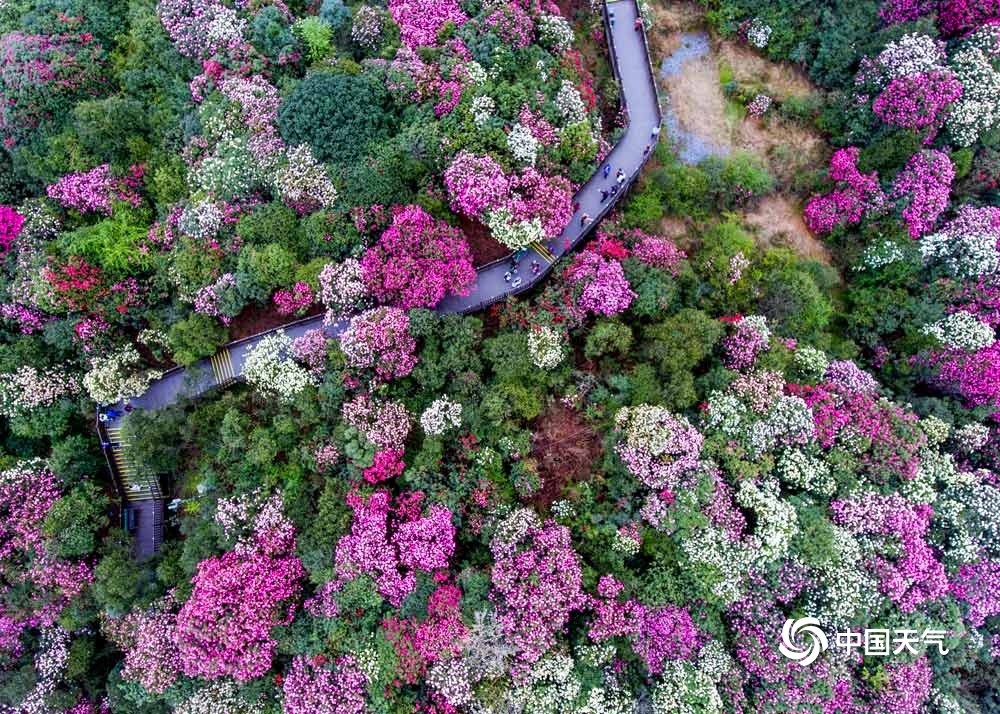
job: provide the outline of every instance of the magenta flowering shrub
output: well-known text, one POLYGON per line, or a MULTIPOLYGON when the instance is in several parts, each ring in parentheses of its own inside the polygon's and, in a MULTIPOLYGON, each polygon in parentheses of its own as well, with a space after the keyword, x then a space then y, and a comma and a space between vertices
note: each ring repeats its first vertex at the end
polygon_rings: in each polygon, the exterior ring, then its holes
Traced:
POLYGON ((629 284, 619 261, 604 259, 597 251, 585 250, 578 254, 565 272, 565 277, 577 294, 577 304, 583 310, 597 315, 612 316, 627 310, 636 296, 629 284))
POLYGON ((741 371, 746 370, 753 366, 759 354, 768 348, 771 335, 766 323, 766 319, 760 316, 748 316, 739 318, 735 323, 735 332, 723 339, 722 343, 725 354, 723 362, 729 369, 741 371))
MULTIPOLYGON (((32 133, 46 122, 65 117, 74 100, 96 90, 102 83, 105 52, 100 43, 90 34, 69 32, 69 25, 65 34, 41 35, 9 32, 0 37, 0 94, 5 99, 0 104, 0 135, 6 148, 11 148, 27 139, 32 133)), ((65 21, 70 24, 68 16, 65 21)))
POLYGON ((122 201, 138 207, 142 200, 138 192, 143 174, 142 166, 133 166, 130 170, 129 175, 123 178, 114 178, 108 164, 103 164, 89 171, 68 174, 46 188, 47 195, 65 207, 84 213, 96 212, 111 215, 113 201, 122 201))
POLYGON ((0 205, 0 258, 7 253, 20 233, 25 218, 12 208, 4 205, 0 205))
POLYGON ((418 513, 391 517, 390 496, 386 491, 377 491, 368 497, 355 493, 348 494, 347 503, 354 513, 350 533, 342 536, 336 546, 335 571, 340 581, 349 581, 365 574, 373 579, 380 595, 396 607, 416 588, 416 570, 426 571, 447 567, 455 546, 454 540, 455 530, 451 522, 451 512, 443 506, 435 504, 430 509, 430 515, 422 518, 418 513))
POLYGON ((402 475, 405 469, 403 458, 405 451, 398 449, 385 449, 376 452, 371 466, 365 468, 362 475, 365 481, 371 484, 377 484, 395 477, 402 475))
POLYGON ((950 584, 951 593, 957 598, 968 605, 967 619, 972 627, 982 627, 987 619, 1000 614, 1000 562, 989 560, 983 560, 978 562, 962 565, 950 584))
POLYGON ((829 177, 838 184, 836 189, 827 194, 812 197, 806 205, 804 217, 810 230, 818 234, 826 234, 839 225, 857 223, 865 216, 879 213, 883 210, 886 200, 877 173, 863 174, 857 169, 857 161, 861 151, 856 147, 849 147, 835 152, 831 158, 829 172, 829 177))
POLYGON ((476 277, 470 249, 462 231, 432 217, 419 206, 411 205, 394 209, 392 223, 382 234, 377 244, 366 251, 361 261, 364 278, 370 292, 379 300, 407 310, 416 307, 434 308, 448 293, 467 295, 476 277))
POLYGON ((349 327, 341 336, 341 346, 350 367, 361 370, 372 370, 378 379, 388 381, 407 376, 417 364, 415 339, 409 333, 409 317, 403 310, 393 307, 382 307, 365 311, 352 318, 349 327))
POLYGON ((404 444, 411 427, 409 414, 404 405, 398 402, 378 402, 366 395, 360 395, 343 404, 341 412, 345 422, 357 431, 380 451, 403 451, 404 444))
POLYGON ((50 552, 42 529, 45 519, 61 495, 56 476, 38 461, 23 461, 0 473, 0 594, 6 598, 19 591, 25 594, 18 607, 5 607, 0 614, 0 653, 15 657, 21 654, 25 645, 25 636, 33 630, 53 627, 66 608, 79 597, 93 579, 92 569, 85 563, 60 559, 50 552))
POLYGON ((678 248, 674 242, 659 236, 648 235, 636 229, 628 236, 635 242, 631 252, 633 257, 648 265, 665 270, 675 277, 679 274, 680 266, 687 256, 685 252, 678 248))
POLYGON ((955 175, 953 165, 947 154, 936 150, 927 150, 912 156, 906 165, 894 179, 891 194, 892 199, 901 199, 906 206, 901 212, 911 238, 918 238, 933 229, 937 219, 947 206, 951 185, 955 175))
POLYGON ((181 672, 181 659, 174 637, 176 622, 176 614, 170 611, 172 599, 168 597, 156 603, 147 610, 137 610, 119 618, 105 618, 102 624, 102 631, 115 645, 125 653, 121 677, 126 681, 136 682, 149 692, 161 694, 174 684, 181 672))
MULTIPOLYGON (((273 626, 291 622, 301 587, 300 582, 305 572, 298 558, 293 555, 266 552, 267 548, 233 550, 200 562, 193 580, 193 592, 177 614, 174 638, 178 648, 183 674, 210 679, 229 677, 243 683, 261 676, 270 669, 277 645, 272 633, 273 626)), ((294 539, 290 548, 279 548, 283 553, 294 549, 294 539)))
POLYGON ((697 651, 699 643, 699 633, 686 609, 671 605, 666 605, 643 612, 634 640, 633 649, 644 663, 650 674, 660 674, 666 661, 681 659, 690 659, 697 651))
POLYGON ((352 656, 341 657, 332 668, 326 666, 321 657, 308 658, 300 655, 292 660, 291 668, 285 676, 282 686, 283 701, 282 710, 284 714, 362 714, 366 709, 367 679, 352 656))
POLYGON ((302 315, 312 305, 314 300, 311 287, 308 283, 300 281, 295 283, 291 290, 280 289, 275 292, 272 299, 280 315, 287 316, 295 314, 302 315))
POLYGON ((484 214, 501 206, 505 203, 511 189, 509 181, 502 167, 489 155, 479 156, 463 150, 457 154, 444 172, 443 178, 449 197, 452 209, 473 218, 482 218, 484 214))
POLYGON ((579 557, 574 550, 568 529, 551 521, 540 523, 536 517, 525 519, 521 512, 515 512, 504 525, 514 528, 513 532, 495 535, 490 546, 494 558, 491 599, 496 603, 501 631, 517 650, 517 658, 522 665, 530 665, 540 659, 555 643, 557 635, 567 623, 572 613, 585 607, 588 600, 581 587, 582 576, 579 557), (511 524, 511 519, 523 520, 523 526, 516 521, 511 524))
POLYGON ((943 125, 948 107, 962 96, 963 87, 952 72, 934 70, 932 71, 894 78, 876 98, 873 104, 873 110, 880 120, 888 124, 920 131, 929 130, 928 136, 932 138, 939 128, 943 125))
POLYGON ((943 567, 925 538, 933 515, 932 507, 925 504, 913 504, 899 496, 866 495, 853 500, 831 502, 830 509, 833 521, 854 533, 889 538, 898 544, 901 554, 894 560, 879 554, 871 557, 867 563, 878 579, 880 590, 896 603, 903 612, 910 612, 924 602, 942 597, 948 593, 949 586, 943 567))
POLYGON ((412 48, 419 46, 436 46, 438 33, 448 22, 460 28, 468 19, 456 0, 391 0, 387 6, 393 19, 400 28, 400 35, 403 43, 412 48))
POLYGON ((541 221, 544 236, 551 238, 559 234, 569 222, 573 214, 572 202, 573 187, 567 178, 559 176, 545 176, 533 167, 527 166, 519 174, 510 177, 510 188, 514 195, 508 207, 514 219, 519 221, 537 218, 541 221))
POLYGON ((928 356, 927 361, 934 371, 932 381, 942 389, 958 396, 971 407, 982 406, 1000 407, 1000 339, 992 344, 970 353, 960 350, 952 350, 936 352, 928 356))
POLYGON ((485 26, 493 32, 506 44, 516 48, 523 48, 531 43, 534 33, 534 23, 528 13, 517 4, 506 4, 497 6, 485 20, 485 26))

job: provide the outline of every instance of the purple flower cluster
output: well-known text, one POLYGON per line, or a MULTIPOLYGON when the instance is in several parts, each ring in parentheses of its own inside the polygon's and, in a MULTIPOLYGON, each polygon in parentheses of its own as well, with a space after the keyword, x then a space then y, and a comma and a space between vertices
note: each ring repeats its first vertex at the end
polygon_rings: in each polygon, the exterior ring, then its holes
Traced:
POLYGON ((377 299, 407 309, 418 307, 433 308, 449 293, 467 295, 476 277, 469 246, 462 231, 434 218, 419 206, 409 205, 395 209, 391 225, 383 232, 377 244, 366 251, 361 261, 364 279, 368 288, 377 299))
POLYGON ((730 369, 740 371, 748 369, 753 366, 759 354, 768 348, 771 333, 761 323, 760 319, 741 318, 735 325, 735 333, 723 339, 723 347, 725 352, 724 361, 725 366, 730 369))
POLYGON ((826 234, 842 223, 857 223, 867 214, 879 213, 884 207, 886 199, 881 187, 877 173, 863 174, 857 169, 857 161, 861 150, 856 147, 849 147, 835 152, 830 161, 829 177, 839 185, 836 189, 825 195, 813 196, 806 205, 804 216, 810 230, 818 234, 826 234))
POLYGON ((494 539, 491 545, 495 560, 492 571, 493 590, 491 596, 497 606, 500 629, 515 648, 521 665, 529 665, 537 661, 555 644, 556 636, 566 625, 572 612, 585 608, 588 600, 582 589, 582 575, 579 557, 574 550, 568 528, 549 521, 539 526, 530 526, 513 542, 494 539))
POLYGON ((943 566, 936 558, 932 549, 925 539, 934 511, 929 505, 915 505, 898 495, 887 496, 869 494, 859 499, 834 501, 829 505, 833 521, 854 533, 888 537, 898 543, 902 555, 894 561, 881 555, 873 555, 868 564, 879 579, 880 589, 905 612, 911 612, 923 603, 947 595, 949 587, 943 566))
POLYGON ((962 96, 963 87, 952 72, 944 70, 934 70, 893 79, 873 102, 873 112, 885 123, 918 131, 930 129, 928 139, 931 139, 944 122, 947 109, 951 104, 962 96))
POLYGON ((4 205, 0 205, 0 258, 7 253, 20 233, 25 218, 12 208, 4 205))
POLYGON ((400 28, 401 41, 411 48, 436 45, 438 33, 447 23, 451 23, 456 27, 460 27, 468 20, 468 16, 462 11, 457 0, 390 0, 388 8, 393 19, 400 28))
POLYGON ((1000 562, 989 560, 984 560, 971 564, 963 564, 951 584, 951 593, 957 598, 968 603, 968 622, 973 627, 982 627, 986 619, 1000 614, 1000 562))
POLYGON ((390 519, 390 495, 384 491, 377 491, 367 498, 355 493, 348 494, 347 503, 354 515, 350 533, 343 535, 336 546, 335 569, 340 581, 351 580, 363 574, 372 577, 380 594, 397 608, 416 586, 416 570, 429 570, 448 567, 448 561, 454 551, 454 528, 450 511, 443 506, 435 504, 431 507, 429 516, 406 519, 390 519))
POLYGON ((577 293, 577 303, 580 308, 594 314, 605 316, 612 316, 627 310, 636 296, 629 283, 619 262, 604 258, 597 251, 587 250, 578 254, 565 272, 566 279, 574 288, 577 293))
POLYGON ((133 166, 130 176, 124 179, 120 179, 113 177, 109 164, 103 164, 89 171, 68 174, 46 188, 47 195, 65 207, 84 213, 96 212, 111 215, 113 201, 123 201, 135 206, 141 205, 141 198, 136 190, 142 175, 142 168, 133 166))
POLYGON ((901 214, 907 225, 909 234, 913 238, 918 238, 932 230, 938 217, 947 207, 951 184, 955 176, 954 166, 947 154, 937 150, 926 150, 912 156, 893 181, 891 198, 904 200, 906 205, 901 214))
POLYGON ((285 677, 282 686, 284 714, 362 714, 366 708, 367 679, 352 656, 345 656, 337 661, 334 670, 323 666, 321 657, 309 658, 299 655, 292 660, 291 668, 285 677))
POLYGON ((409 375, 417 363, 415 339, 409 334, 409 317, 405 311, 394 307, 382 307, 366 311, 352 318, 349 327, 341 336, 341 346, 350 367, 363 370, 372 370, 379 379, 388 381, 409 375))

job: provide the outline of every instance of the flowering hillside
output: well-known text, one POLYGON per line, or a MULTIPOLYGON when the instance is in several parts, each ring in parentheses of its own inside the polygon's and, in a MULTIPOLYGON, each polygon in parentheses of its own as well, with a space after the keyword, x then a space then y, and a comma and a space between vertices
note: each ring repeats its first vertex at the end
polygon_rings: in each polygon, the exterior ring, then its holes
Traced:
POLYGON ((714 0, 701 4, 521 0, 0 0, 0 713, 28 714, 996 714, 1000 707, 1000 10, 993 0, 845 0, 818 5, 780 0, 714 0), (671 113, 662 129, 640 126, 647 166, 633 185, 608 160, 630 117, 609 56, 608 28, 659 63, 696 29, 719 63, 699 66, 726 125, 753 140, 690 164, 677 149, 671 113), (496 304, 464 315, 445 307, 481 288, 479 269, 497 259, 496 304), (584 183, 613 209, 603 221, 580 219, 584 183), (559 239, 567 225, 592 231, 574 251, 559 239))

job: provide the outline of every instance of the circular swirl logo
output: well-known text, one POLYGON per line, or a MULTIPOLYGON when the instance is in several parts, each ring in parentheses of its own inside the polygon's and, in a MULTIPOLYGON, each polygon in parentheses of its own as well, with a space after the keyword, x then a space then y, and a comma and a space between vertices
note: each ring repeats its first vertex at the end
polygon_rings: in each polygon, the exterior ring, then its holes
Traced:
POLYGON ((827 636, 820 626, 818 619, 810 617, 795 619, 787 619, 782 628, 779 650, 783 655, 804 667, 812 664, 829 645, 827 636))

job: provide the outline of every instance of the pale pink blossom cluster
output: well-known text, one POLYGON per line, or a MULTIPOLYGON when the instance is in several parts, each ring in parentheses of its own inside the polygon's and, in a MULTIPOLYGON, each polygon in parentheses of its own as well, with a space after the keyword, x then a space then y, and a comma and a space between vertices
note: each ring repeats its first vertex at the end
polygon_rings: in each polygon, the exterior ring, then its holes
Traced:
POLYGON ((379 380, 388 381, 407 376, 417 364, 416 342, 409 332, 409 317, 405 311, 394 307, 381 307, 365 311, 352 318, 348 327, 341 335, 341 347, 350 367, 360 370, 371 370, 379 380))

